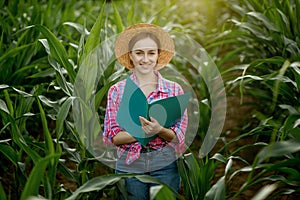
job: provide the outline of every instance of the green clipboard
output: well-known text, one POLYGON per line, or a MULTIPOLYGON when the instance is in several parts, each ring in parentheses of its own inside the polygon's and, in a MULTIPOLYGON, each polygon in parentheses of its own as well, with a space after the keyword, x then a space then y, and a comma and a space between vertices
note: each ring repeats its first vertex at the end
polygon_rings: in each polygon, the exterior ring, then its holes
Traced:
POLYGON ((142 116, 149 120, 151 116, 156 119, 162 126, 168 128, 179 122, 187 107, 191 94, 192 93, 186 93, 181 95, 160 99, 154 101, 148 104, 147 99, 140 88, 132 81, 130 77, 126 79, 126 83, 116 119, 119 125, 130 134, 139 142, 143 145, 146 145, 157 136, 150 136, 146 135, 142 129, 140 121, 138 116, 142 116))

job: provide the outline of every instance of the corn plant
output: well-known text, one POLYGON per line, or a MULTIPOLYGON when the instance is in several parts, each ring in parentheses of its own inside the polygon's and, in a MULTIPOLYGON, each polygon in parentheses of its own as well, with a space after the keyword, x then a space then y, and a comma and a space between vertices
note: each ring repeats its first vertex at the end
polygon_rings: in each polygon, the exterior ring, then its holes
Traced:
MULTIPOLYGON (((105 187, 110 187, 116 190, 115 184, 124 192, 123 186, 118 183, 122 178, 115 175, 94 179, 95 167, 102 166, 97 159, 90 155, 88 147, 82 140, 84 132, 88 130, 92 136, 99 130, 95 122, 99 119, 90 116, 90 106, 99 108, 112 81, 119 76, 121 71, 116 73, 113 67, 101 73, 95 73, 95 79, 84 77, 90 70, 97 70, 99 66, 93 66, 95 60, 89 60, 97 45, 112 35, 123 30, 124 26, 116 5, 112 4, 102 4, 98 6, 99 10, 94 10, 94 3, 88 2, 84 7, 82 2, 74 2, 49 1, 41 7, 37 1, 21 2, 0 2, 4 8, 2 24, 0 68, 1 74, 1 126, 1 142, 0 151, 5 158, 4 163, 12 163, 14 169, 3 167, 1 177, 5 181, 13 179, 12 183, 1 182, 0 193, 2 199, 26 199, 32 196, 41 196, 51 199, 64 199, 72 194, 64 185, 57 184, 59 174, 73 183, 78 190, 69 198, 75 197, 97 199, 102 196, 105 187), (74 106, 86 115, 76 120, 91 120, 92 127, 74 126, 74 120, 71 109, 74 106), (74 88, 80 89, 76 83, 77 79, 91 80, 82 85, 85 89, 83 93, 74 90, 74 88), (76 168, 70 168, 65 164, 70 161, 75 164, 76 168), (93 97, 95 84, 99 90, 93 97), (116 20, 113 22, 105 21, 105 15, 109 16, 108 20, 116 20), (80 16, 84 14, 88 16, 84 21, 80 16), (96 13, 97 18, 91 15, 89 11, 96 13), (81 9, 90 6, 90 10, 86 11, 81 9), (107 23, 117 24, 111 28, 107 23), (85 100, 93 98, 96 100, 90 102, 85 100), (93 184, 100 184, 102 187, 97 187, 93 184), (87 27, 93 25, 89 32, 87 27), (89 21, 96 21, 94 25, 89 21), (88 187, 88 190, 82 189, 88 187)), ((166 186, 147 177, 140 177, 141 180, 161 184, 151 194, 161 199, 167 196, 173 196, 173 192, 166 186)), ((177 197, 182 198, 176 192, 177 197)), ((130 11, 129 16, 134 14, 130 11)))
MULTIPOLYGON (((244 191, 262 183, 266 185, 254 198, 279 198, 284 195, 299 195, 299 169, 297 165, 299 158, 299 89, 300 85, 299 58, 299 0, 269 1, 246 0, 240 1, 188 1, 184 2, 172 0, 164 1, 93 1, 19 1, 0 1, 2 7, 0 61, 0 109, 1 119, 0 152, 4 157, 1 178, 0 199, 25 199, 31 196, 41 196, 51 199, 98 199, 106 195, 116 199, 116 191, 124 192, 123 178, 135 177, 145 182, 151 182, 159 185, 151 190, 151 198, 166 199, 176 197, 180 199, 210 199, 239 198, 244 191), (223 74, 227 81, 228 93, 241 96, 241 104, 246 96, 251 96, 256 99, 252 104, 257 111, 247 126, 240 128, 240 135, 228 142, 212 156, 201 159, 194 153, 185 154, 179 161, 179 168, 183 183, 184 195, 178 194, 159 181, 146 176, 112 174, 112 170, 103 165, 94 157, 92 144, 101 127, 98 122, 103 120, 106 93, 111 84, 125 73, 114 61, 113 52, 113 45, 105 42, 128 26, 140 22, 149 22, 162 26, 167 30, 173 30, 188 34, 206 47, 221 69, 226 68, 223 74), (240 172, 247 172, 247 178, 238 191, 228 192, 232 183, 240 172), (261 147, 260 151, 252 162, 240 156, 239 152, 254 147, 261 147), (245 137, 254 137, 255 143, 245 145, 233 150, 229 150, 230 145, 245 137), (211 184, 215 176, 216 166, 225 164, 224 175, 211 184), (75 186, 73 190, 60 183, 60 175, 75 186), (232 166, 234 161, 240 161, 246 166, 234 172, 232 166), (206 17, 198 16, 201 8, 207 8, 201 11, 206 17), (218 18, 214 19, 212 13, 218 13, 218 18), (90 140, 84 140, 87 132, 90 140), (8 162, 13 168, 5 167, 8 162), (226 24, 228 16, 233 16, 226 24), (5 182, 10 178, 12 183, 5 182), (104 45, 101 52, 100 44, 104 45)), ((208 91, 202 78, 184 59, 175 57, 171 63, 182 75, 188 79, 200 99, 199 129, 195 141, 202 141, 208 128, 211 111, 208 91)), ((191 145, 192 152, 199 149, 199 142, 191 145)))
POLYGON ((233 194, 227 194, 227 198, 232 196, 238 198, 240 194, 254 185, 266 184, 258 194, 252 198, 267 199, 284 197, 285 195, 299 197, 299 168, 296 163, 299 159, 299 83, 299 61, 300 57, 299 42, 299 12, 300 6, 299 1, 267 1, 245 0, 240 2, 232 1, 227 5, 233 10, 234 16, 225 26, 225 31, 220 37, 211 39, 210 47, 220 46, 230 50, 219 59, 219 65, 232 65, 224 72, 224 76, 228 76, 228 91, 235 95, 240 94, 240 103, 244 103, 244 96, 251 96, 254 100, 251 104, 255 109, 248 125, 241 129, 241 135, 229 143, 250 135, 255 139, 255 143, 246 145, 232 152, 224 159, 219 160, 226 160, 227 165, 240 150, 257 146, 264 146, 262 150, 257 154, 252 164, 244 162, 246 166, 235 172, 225 173, 230 177, 229 186, 239 172, 247 172, 248 176, 243 185, 233 194))
MULTIPOLYGON (((73 19, 75 13, 68 10, 81 5, 75 2, 70 2, 66 5, 60 1, 48 1, 43 8, 35 1, 26 2, 1 1, 1 5, 5 8, 3 13, 1 43, 1 56, 0 60, 1 80, 1 152, 5 157, 4 162, 12 162, 12 168, 4 168, 1 172, 2 181, 12 180, 12 183, 1 183, 1 199, 23 199, 40 194, 48 198, 64 197, 65 193, 60 185, 56 185, 57 169, 68 178, 80 184, 86 180, 86 168, 79 172, 74 173, 63 164, 63 159, 59 160, 67 151, 69 141, 62 141, 63 135, 68 129, 76 137, 76 133, 69 122, 64 123, 68 116, 69 110, 73 100, 72 93, 72 84, 76 78, 75 66, 71 64, 77 62, 77 54, 70 48, 74 39, 70 37, 68 39, 70 46, 64 46, 57 37, 50 29, 56 29, 69 19, 73 19), (69 57, 74 58, 74 62, 69 62, 69 57), (58 16, 51 22, 52 16, 58 16)), ((81 157, 77 164, 85 163, 86 157, 81 157)), ((75 26, 75 23, 66 23, 65 26, 75 26)))

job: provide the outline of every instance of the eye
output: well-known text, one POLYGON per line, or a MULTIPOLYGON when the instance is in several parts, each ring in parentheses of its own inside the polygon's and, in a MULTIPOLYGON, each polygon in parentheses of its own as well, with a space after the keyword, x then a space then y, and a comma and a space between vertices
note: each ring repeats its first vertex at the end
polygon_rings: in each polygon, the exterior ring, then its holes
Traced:
POLYGON ((144 54, 140 51, 134 51, 133 53, 136 55, 141 55, 144 54))

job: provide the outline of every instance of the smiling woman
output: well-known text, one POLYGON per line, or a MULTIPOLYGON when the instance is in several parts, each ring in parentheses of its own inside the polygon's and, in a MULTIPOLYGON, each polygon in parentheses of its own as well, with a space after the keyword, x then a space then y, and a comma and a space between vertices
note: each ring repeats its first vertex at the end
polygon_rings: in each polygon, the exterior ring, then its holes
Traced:
MULTIPOLYGON (((157 62, 158 56, 158 46, 156 42, 152 39, 146 35, 145 36, 147 37, 136 42, 130 51, 130 58, 132 62, 132 63, 135 67, 135 73, 140 75, 137 77, 145 76, 152 71, 155 67, 157 62)), ((149 93, 150 93, 150 91, 144 90, 143 91, 147 97, 149 93)), ((153 72, 151 76, 154 76, 153 72)), ((155 77, 151 77, 154 79, 155 81, 155 77)), ((139 80, 140 83, 143 80, 139 80)), ((154 86, 155 88, 155 85, 151 85, 154 86)))
MULTIPOLYGON (((164 127, 153 117, 148 118, 140 116, 132 121, 138 120, 141 127, 146 137, 154 138, 144 145, 139 139, 118 124, 117 115, 124 92, 124 89, 127 83, 126 80, 121 80, 110 88, 108 92, 107 105, 104 126, 104 141, 109 144, 114 144, 117 148, 118 159, 116 163, 116 173, 122 174, 127 173, 131 173, 146 174, 158 179, 178 192, 180 185, 180 178, 178 172, 176 160, 176 153, 182 153, 184 148, 185 134, 187 126, 187 115, 186 111, 180 120, 170 127, 164 127)), ((174 45, 170 36, 159 27, 151 24, 137 24, 130 27, 122 32, 116 42, 115 48, 117 60, 132 72, 129 78, 133 81, 144 94, 150 104, 155 100, 166 98, 183 94, 183 90, 179 84, 168 80, 162 77, 158 71, 167 64, 172 59, 174 52, 174 45)), ((125 184, 129 199, 149 199, 150 188, 154 184, 144 183, 135 178, 125 178, 125 184)), ((133 117, 131 115, 125 117, 133 117)))

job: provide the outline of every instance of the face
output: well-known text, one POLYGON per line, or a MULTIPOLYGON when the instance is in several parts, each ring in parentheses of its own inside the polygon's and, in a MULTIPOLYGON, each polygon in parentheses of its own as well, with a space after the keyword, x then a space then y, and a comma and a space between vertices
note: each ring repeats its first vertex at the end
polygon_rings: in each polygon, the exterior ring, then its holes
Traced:
POLYGON ((153 72, 155 66, 156 66, 158 58, 158 49, 157 45, 153 39, 149 38, 144 38, 135 43, 130 54, 130 58, 133 64, 136 71, 142 74, 146 74, 148 73, 153 72))

